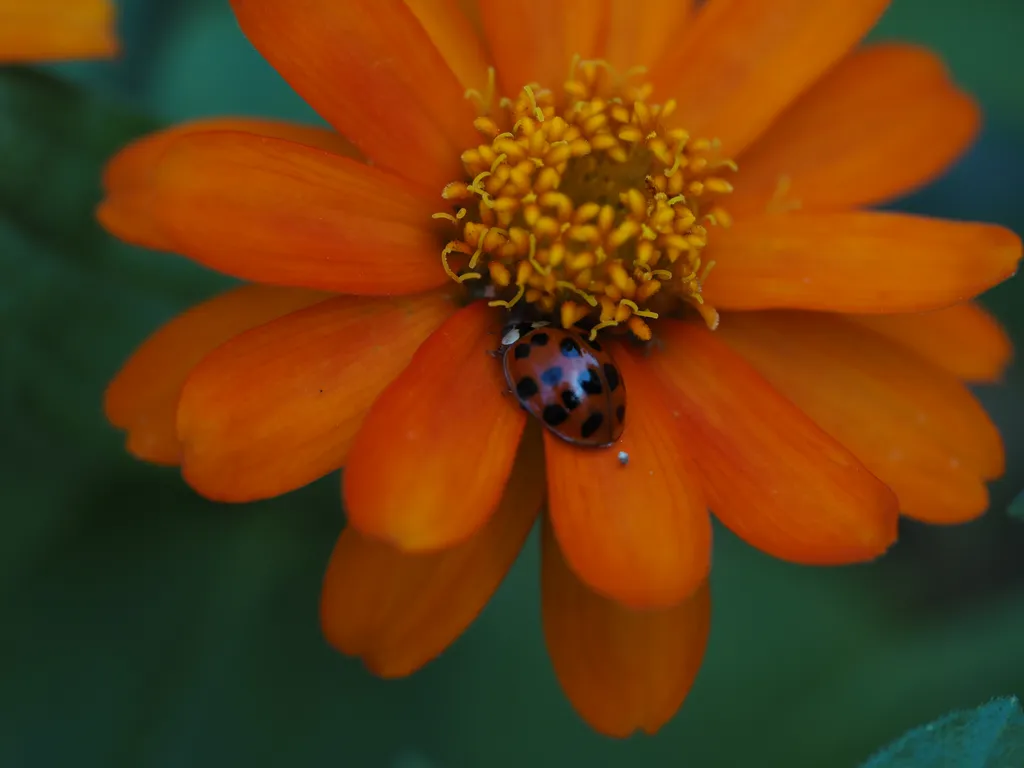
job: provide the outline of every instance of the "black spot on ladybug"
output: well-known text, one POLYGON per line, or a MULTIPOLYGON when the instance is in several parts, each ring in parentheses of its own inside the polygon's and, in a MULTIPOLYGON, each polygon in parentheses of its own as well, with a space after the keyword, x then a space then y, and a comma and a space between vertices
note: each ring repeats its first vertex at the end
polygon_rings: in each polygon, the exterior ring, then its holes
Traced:
POLYGON ((616 410, 616 417, 619 423, 623 423, 625 416, 626 408, 625 404, 620 404, 616 410))
POLYGON ((528 399, 537 395, 539 391, 537 383, 532 377, 526 376, 518 381, 516 385, 516 393, 518 398, 522 400, 528 399))
POLYGON ((561 406, 553 404, 549 404, 544 409, 542 413, 543 420, 548 426, 555 427, 560 425, 566 421, 569 417, 568 411, 561 406))
POLYGON ((578 386, 587 394, 593 396, 603 394, 603 387, 598 370, 593 367, 589 367, 585 372, 581 373, 578 379, 578 386))
POLYGON ((603 415, 599 412, 596 411, 591 413, 589 417, 584 422, 581 427, 581 436, 584 438, 590 438, 600 427, 603 422, 603 415))
POLYGON ((560 343, 560 350, 562 355, 567 358, 581 357, 581 350, 577 342, 573 338, 565 337, 560 343))
POLYGON ((548 334, 543 332, 539 332, 532 335, 530 341, 532 345, 540 347, 546 346, 548 343, 550 338, 548 334))
POLYGON ((543 372, 540 376, 542 383, 550 387, 555 387, 562 381, 564 376, 563 369, 559 366, 552 366, 543 372))
POLYGON ((523 343, 516 345, 514 352, 515 359, 520 360, 528 358, 531 351, 530 345, 523 343))
POLYGON ((564 389, 561 394, 561 398, 564 405, 570 412, 581 405, 582 401, 576 391, 572 389, 564 389))
POLYGON ((609 363, 605 363, 603 367, 605 376, 609 387, 609 391, 614 392, 620 384, 621 379, 616 367, 609 363))
POLYGON ((600 352, 603 348, 599 342, 595 340, 588 340, 587 343, 593 350, 600 352))

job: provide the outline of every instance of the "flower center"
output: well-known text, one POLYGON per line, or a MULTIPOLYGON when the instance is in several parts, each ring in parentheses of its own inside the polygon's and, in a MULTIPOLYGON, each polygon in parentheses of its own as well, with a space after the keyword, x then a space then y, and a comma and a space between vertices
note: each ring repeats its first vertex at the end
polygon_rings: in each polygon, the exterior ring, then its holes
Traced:
POLYGON ((664 126, 676 102, 650 103, 651 86, 630 83, 637 70, 620 77, 605 62, 576 60, 561 95, 534 84, 525 86, 515 99, 503 98, 493 107, 493 71, 487 94, 467 93, 480 102, 482 115, 473 123, 485 141, 461 154, 467 178, 447 184, 442 194, 455 211, 434 214, 451 222, 458 231, 441 252, 445 271, 474 295, 489 297, 491 305, 511 308, 528 304, 538 314, 564 326, 589 330, 592 339, 603 328, 624 325, 642 341, 652 338, 648 320, 690 304, 712 328, 717 324, 717 312, 703 301, 702 286, 714 262, 701 261, 711 225, 729 226, 730 218, 716 201, 733 187, 720 173, 737 169, 733 161, 719 157, 717 142, 691 136, 683 129, 664 126))

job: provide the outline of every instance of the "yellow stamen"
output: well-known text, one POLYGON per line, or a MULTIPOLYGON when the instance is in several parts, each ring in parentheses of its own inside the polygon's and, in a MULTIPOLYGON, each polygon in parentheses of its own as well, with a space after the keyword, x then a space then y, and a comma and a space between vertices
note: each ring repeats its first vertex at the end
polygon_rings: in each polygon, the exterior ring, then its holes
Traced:
POLYGON ((627 299, 622 299, 620 303, 632 310, 633 314, 642 317, 653 319, 658 319, 658 313, 649 310, 640 309, 634 302, 627 299))
POLYGON ((534 94, 534 86, 527 85, 523 87, 523 91, 529 100, 532 107, 533 116, 540 122, 544 122, 544 115, 540 108, 538 107, 536 98, 534 94))
POLYGON ((573 284, 566 281, 556 281, 556 287, 571 291, 578 295, 592 307, 596 307, 598 302, 595 297, 582 290, 573 284))
POLYGON ((449 242, 442 251, 441 255, 443 267, 448 276, 457 282, 461 282, 457 273, 454 272, 450 266, 448 260, 448 256, 452 253, 457 251, 464 244, 457 242, 449 242))
POLYGON ((603 321, 595 325, 591 330, 589 337, 591 341, 595 340, 599 331, 609 327, 613 327, 619 323, 613 320, 609 320, 607 321, 603 321))
POLYGON ((475 268, 479 259, 483 252, 483 249, 486 236, 489 230, 485 229, 482 234, 478 235, 478 245, 468 265, 471 270, 475 268))
POLYGON ((527 255, 527 260, 534 270, 541 274, 547 274, 549 270, 538 262, 536 258, 537 242, 536 236, 531 232, 529 235, 529 251, 527 255))
POLYGON ((525 285, 520 284, 516 294, 512 299, 507 301, 503 300, 495 300, 488 302, 488 306, 494 307, 503 306, 510 309, 525 295, 525 285))
POLYGON ((511 282, 511 274, 506 266, 500 262, 493 261, 488 264, 488 268, 492 283, 499 287, 503 288, 509 286, 511 282))
POLYGON ((484 280, 490 305, 510 308, 524 301, 565 327, 582 326, 595 335, 599 330, 621 325, 639 339, 651 338, 650 320, 684 303, 694 307, 710 325, 718 319, 713 307, 706 306, 701 291, 714 262, 700 263, 714 227, 728 227, 732 221, 720 202, 734 187, 724 174, 736 171, 736 163, 720 155, 720 142, 713 138, 692 137, 685 129, 665 128, 662 121, 676 110, 676 102, 650 103, 651 86, 635 80, 642 68, 618 74, 607 62, 574 57, 561 95, 535 83, 526 84, 516 97, 495 99, 493 70, 489 72, 486 91, 466 91, 480 111, 474 125, 484 142, 461 153, 466 178, 446 184, 441 197, 453 203, 453 211, 434 215, 456 227, 456 234, 442 252, 443 268, 454 281, 484 280))
POLYGON ((488 67, 488 79, 483 93, 475 89, 467 89, 464 97, 477 103, 478 111, 483 115, 487 115, 490 111, 493 101, 496 89, 496 70, 492 67, 488 67))
POLYGON ((705 267, 699 279, 700 284, 702 287, 705 281, 708 275, 716 264, 715 260, 711 260, 705 267))

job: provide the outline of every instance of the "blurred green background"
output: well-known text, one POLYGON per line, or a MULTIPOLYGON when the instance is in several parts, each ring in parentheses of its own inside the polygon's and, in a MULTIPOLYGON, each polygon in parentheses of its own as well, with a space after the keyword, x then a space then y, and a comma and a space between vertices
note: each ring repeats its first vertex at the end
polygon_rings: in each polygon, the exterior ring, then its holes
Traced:
MULTIPOLYGON (((174 472, 130 460, 100 412, 104 385, 125 357, 159 323, 228 283, 176 257, 141 252, 109 240, 91 221, 101 163, 120 143, 155 125, 208 114, 248 114, 318 121, 241 37, 225 0, 124 0, 120 8, 125 54, 116 62, 48 67, 48 76, 0 70, 0 508, 4 512, 0 544, 0 766, 387 766, 397 768, 522 765, 855 766, 892 738, 951 709, 973 707, 996 695, 1024 694, 1024 522, 1011 521, 1005 510, 1024 483, 1024 369, 1015 366, 1004 386, 979 393, 1006 435, 1008 473, 992 490, 992 511, 979 522, 946 530, 905 524, 900 543, 880 564, 833 570, 804 569, 772 561, 716 528, 713 629, 706 662, 685 708, 658 736, 617 742, 594 735, 574 714, 555 682, 539 627, 538 558, 534 540, 482 617, 448 653, 409 680, 384 682, 327 648, 319 633, 317 603, 321 574, 342 520, 335 476, 282 499, 242 507, 213 504, 195 496, 174 472)), ((1024 1, 896 0, 873 38, 914 40, 941 50, 959 81, 981 98, 987 123, 980 143, 946 178, 896 206, 917 212, 997 222, 1024 233, 1024 1)), ((1024 345, 1024 279, 1017 277, 985 298, 1024 345)))

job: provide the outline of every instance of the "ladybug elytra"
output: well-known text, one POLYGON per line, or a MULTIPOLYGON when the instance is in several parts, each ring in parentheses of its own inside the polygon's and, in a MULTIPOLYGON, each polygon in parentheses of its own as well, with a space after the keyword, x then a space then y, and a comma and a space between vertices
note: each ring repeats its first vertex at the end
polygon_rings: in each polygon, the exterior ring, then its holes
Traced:
POLYGON ((577 332, 537 324, 510 326, 503 335, 501 348, 505 377, 511 391, 525 410, 540 420, 545 427, 564 440, 581 446, 604 447, 613 444, 622 434, 625 422, 626 396, 624 381, 612 359, 598 342, 588 340, 577 332))

